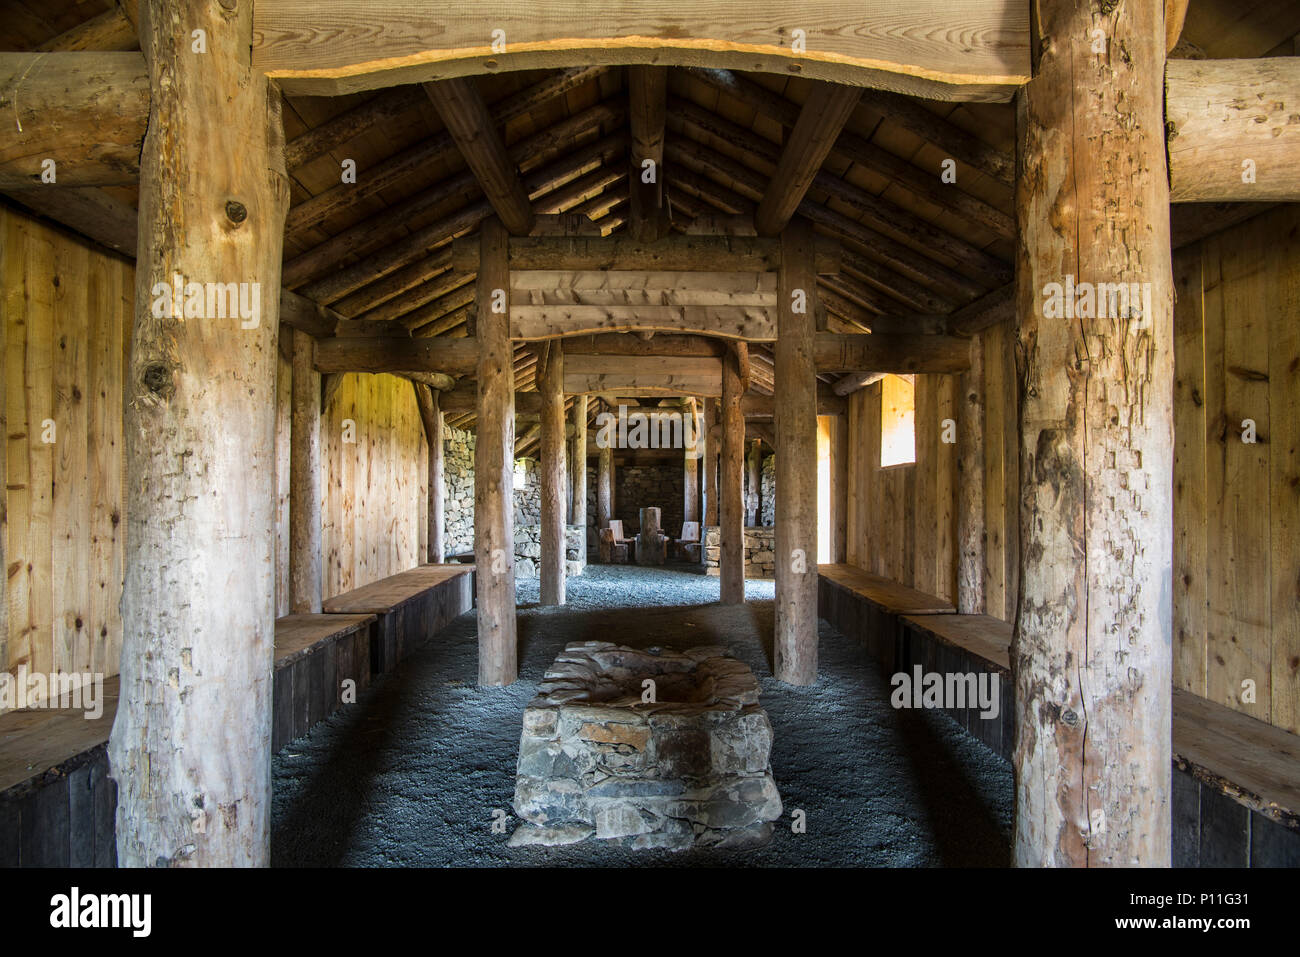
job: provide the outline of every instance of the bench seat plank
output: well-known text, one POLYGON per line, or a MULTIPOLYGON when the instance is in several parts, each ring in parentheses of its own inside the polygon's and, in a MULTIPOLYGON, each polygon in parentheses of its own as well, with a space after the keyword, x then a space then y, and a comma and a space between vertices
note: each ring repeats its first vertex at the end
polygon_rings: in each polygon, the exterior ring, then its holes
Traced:
POLYGON ((1202 783, 1216 787, 1246 806, 1280 823, 1300 829, 1300 737, 1182 689, 1173 690, 1173 746, 1175 762, 1191 771, 1202 783))
POLYGON ((919 614, 955 614, 955 606, 947 600, 901 584, 885 577, 873 575, 855 566, 842 564, 822 564, 817 567, 819 575, 877 605, 886 613, 898 615, 919 614))
POLYGON ((405 603, 420 597, 426 590, 463 575, 473 574, 474 565, 453 564, 449 565, 422 565, 333 597, 323 602, 323 610, 328 614, 391 613, 405 603))
POLYGON ((905 623, 913 629, 960 648, 1006 675, 1010 674, 1009 651, 1014 627, 1009 623, 987 615, 932 614, 903 616, 905 623))

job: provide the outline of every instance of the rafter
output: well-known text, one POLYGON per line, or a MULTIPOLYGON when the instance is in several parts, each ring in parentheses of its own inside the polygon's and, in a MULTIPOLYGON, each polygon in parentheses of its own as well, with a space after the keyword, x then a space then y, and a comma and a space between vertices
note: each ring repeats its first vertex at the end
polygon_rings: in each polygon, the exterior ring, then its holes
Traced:
POLYGON ((755 226, 760 235, 776 236, 788 223, 802 201, 843 127, 847 123, 861 95, 860 89, 832 84, 820 84, 814 90, 805 104, 781 154, 772 177, 755 213, 755 226))
POLYGON ((473 171, 481 188, 508 231, 515 235, 526 235, 531 227, 533 214, 527 193, 483 99, 472 79, 454 78, 425 84, 424 89, 436 107, 467 164, 473 171))

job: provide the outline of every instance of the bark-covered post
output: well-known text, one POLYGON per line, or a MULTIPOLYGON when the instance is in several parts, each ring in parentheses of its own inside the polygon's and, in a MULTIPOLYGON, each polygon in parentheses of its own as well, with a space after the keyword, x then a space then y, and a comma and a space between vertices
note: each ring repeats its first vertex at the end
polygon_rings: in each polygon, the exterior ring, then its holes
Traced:
POLYGON ((565 442, 565 416, 563 386, 563 340, 555 339, 538 344, 539 359, 537 383, 542 401, 540 475, 541 494, 540 565, 540 602, 545 605, 561 605, 565 603, 566 591, 565 571, 567 498, 565 442))
POLYGON ((477 335, 480 352, 477 379, 477 432, 475 474, 475 539, 479 660, 479 684, 485 686, 509 685, 517 678, 517 656, 513 524, 514 382, 513 355, 509 327, 509 279, 507 233, 499 220, 493 216, 480 225, 480 258, 477 276, 477 335))
POLYGON ((1040 20, 1035 77, 1020 94, 1018 125, 1018 307, 1021 390, 1021 576, 1012 664, 1016 707, 1014 862, 1021 866, 1170 865, 1173 355, 1169 198, 1164 137, 1164 4, 1145 0, 1100 8, 1067 0, 1046 0, 1034 7, 1040 20))
POLYGON ((141 159, 134 325, 125 391, 127 497, 120 700, 108 750, 117 787, 116 852, 122 866, 262 866, 269 863, 271 700, 275 606, 275 400, 281 248, 288 193, 278 92, 251 66, 252 4, 221 5, 195 0, 142 0, 140 38, 150 77, 151 113, 141 159), (195 317, 170 293, 181 284, 236 284, 235 308, 195 317), (191 52, 191 32, 204 30, 207 53, 191 52))
POLYGON ((743 490, 744 420, 741 406, 743 385, 736 350, 729 349, 722 360, 721 457, 719 500, 720 548, 720 602, 724 604, 740 604, 744 602, 745 560, 745 542, 743 490))
POLYGON ((975 336, 970 342, 971 366, 959 379, 960 393, 958 416, 958 437, 957 539, 958 557, 956 587, 956 606, 959 614, 984 614, 986 607, 984 581, 986 554, 986 536, 984 478, 984 382, 981 337, 975 336))
POLYGON ((285 329, 284 334, 292 336, 292 370, 291 403, 289 588, 292 613, 320 613, 322 600, 322 534, 320 480, 320 447, 319 432, 321 392, 319 375, 314 369, 314 340, 302 330, 285 329))
POLYGON ((438 564, 445 562, 445 509, 444 430, 443 416, 440 409, 440 391, 423 384, 415 384, 415 390, 419 409, 423 423, 427 447, 427 534, 426 559, 429 563, 438 564))
POLYGON ((782 258, 778 279, 778 337, 775 354, 775 423, 777 443, 775 505, 775 599, 774 626, 775 674, 778 679, 797 686, 814 683, 817 673, 817 450, 816 375, 814 352, 816 285, 813 232, 805 220, 796 217, 781 233, 782 258))

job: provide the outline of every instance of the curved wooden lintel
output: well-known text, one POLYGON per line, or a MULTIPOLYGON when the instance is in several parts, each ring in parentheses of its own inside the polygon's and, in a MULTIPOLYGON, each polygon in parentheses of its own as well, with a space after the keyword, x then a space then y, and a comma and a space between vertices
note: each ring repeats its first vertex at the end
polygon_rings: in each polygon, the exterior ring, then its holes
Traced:
POLYGON ((700 66, 769 73, 886 89, 933 99, 957 101, 1006 101, 1030 76, 1028 10, 996 0, 954 7, 948 0, 924 0, 879 4, 873 15, 847 0, 810 0, 794 5, 773 0, 716 0, 708 4, 657 0, 609 0, 597 16, 579 15, 572 0, 539 0, 523 5, 507 0, 484 0, 470 7, 435 1, 419 7, 391 0, 260 0, 255 9, 254 66, 277 80, 288 94, 339 95, 388 86, 479 74, 592 65, 700 66))

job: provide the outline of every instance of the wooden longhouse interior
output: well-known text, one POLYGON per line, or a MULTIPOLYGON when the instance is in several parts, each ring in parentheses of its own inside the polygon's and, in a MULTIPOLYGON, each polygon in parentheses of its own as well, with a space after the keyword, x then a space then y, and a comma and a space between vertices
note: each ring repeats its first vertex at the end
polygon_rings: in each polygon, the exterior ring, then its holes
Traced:
POLYGON ((657 861, 1018 866, 1300 866, 1300 9, 1292 0, 806 2, 405 4, 383 0, 10 0, 0 21, 0 391, 5 435, 0 447, 0 866, 226 866, 657 861), (560 811, 528 744, 569 713, 589 714, 574 747, 546 739, 547 754, 583 755, 583 809, 560 811), (719 767, 720 744, 654 730, 708 711, 744 722, 737 769, 719 767), (930 674, 994 688, 996 707, 919 690, 930 674), (637 772, 667 789, 671 768, 685 781, 667 798, 608 797, 637 772), (792 832, 792 814, 825 823, 847 789, 861 808, 829 830, 792 832), (739 781, 761 796, 742 808, 715 796, 739 781), (918 811, 952 792, 951 822, 918 811), (576 672, 630 699, 571 688, 576 672))

